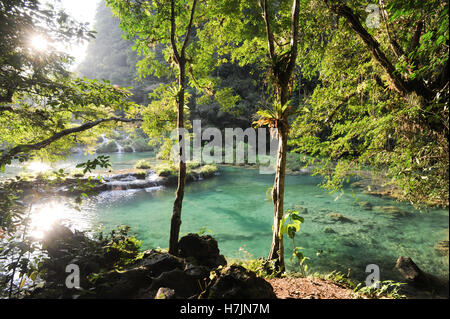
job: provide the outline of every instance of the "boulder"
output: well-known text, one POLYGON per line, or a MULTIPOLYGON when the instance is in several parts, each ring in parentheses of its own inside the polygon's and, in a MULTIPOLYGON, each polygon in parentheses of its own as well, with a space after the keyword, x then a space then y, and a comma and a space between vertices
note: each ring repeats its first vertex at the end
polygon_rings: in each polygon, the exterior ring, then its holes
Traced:
POLYGON ((185 267, 184 261, 180 258, 174 256, 167 253, 160 252, 153 250, 149 250, 144 252, 143 258, 137 262, 137 265, 146 268, 152 277, 156 277, 160 276, 164 272, 170 271, 177 268, 182 269, 185 267))
POLYGON ((201 299, 275 299, 276 296, 271 285, 262 278, 256 276, 254 272, 248 270, 241 266, 235 265, 231 265, 221 270, 200 296, 201 299))
POLYGON ((147 290, 147 294, 150 296, 154 296, 154 298, 158 298, 158 291, 162 288, 168 288, 172 290, 171 299, 183 299, 192 298, 198 296, 202 291, 202 282, 204 282, 205 278, 199 275, 190 273, 177 268, 171 271, 166 272, 162 273, 159 277, 153 279, 151 286, 147 290))
POLYGON ((220 254, 217 242, 214 238, 208 235, 202 236, 197 235, 199 234, 193 234, 191 233, 181 238, 179 242, 179 256, 190 260, 194 259, 194 263, 199 266, 205 266, 211 269, 226 265, 227 264, 224 256, 220 254))
POLYGON ((96 298, 118 299, 116 298, 133 298, 140 289, 145 288, 151 285, 152 279, 149 274, 149 271, 144 267, 134 267, 121 271, 114 271, 116 270, 101 274, 94 282, 96 298))

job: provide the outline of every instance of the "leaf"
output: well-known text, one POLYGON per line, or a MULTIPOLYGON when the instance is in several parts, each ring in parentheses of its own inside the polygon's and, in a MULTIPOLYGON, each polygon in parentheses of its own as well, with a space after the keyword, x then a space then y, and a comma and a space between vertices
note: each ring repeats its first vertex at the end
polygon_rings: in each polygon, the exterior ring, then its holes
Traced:
POLYGON ((26 281, 26 280, 27 279, 23 278, 19 286, 19 290, 22 289, 22 288, 24 285, 26 281))

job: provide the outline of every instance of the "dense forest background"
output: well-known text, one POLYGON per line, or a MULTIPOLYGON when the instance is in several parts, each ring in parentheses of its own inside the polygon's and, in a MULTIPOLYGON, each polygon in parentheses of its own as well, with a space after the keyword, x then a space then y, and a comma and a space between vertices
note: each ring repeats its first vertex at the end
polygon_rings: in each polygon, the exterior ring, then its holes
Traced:
MULTIPOLYGON (((130 98, 136 103, 144 105, 148 104, 154 99, 148 96, 157 88, 174 80, 174 74, 166 73, 159 77, 152 75, 140 76, 137 65, 138 61, 142 59, 133 48, 133 41, 126 39, 119 25, 119 19, 115 16, 103 0, 98 3, 95 21, 96 38, 90 41, 86 57, 76 71, 82 76, 91 79, 105 80, 122 87, 132 87, 131 91, 134 95, 130 98)), ((189 93, 195 97, 189 100, 190 120, 201 119, 204 127, 212 126, 221 129, 228 127, 239 127, 246 128, 251 126, 257 111, 268 96, 264 83, 265 77, 264 72, 255 64, 240 66, 238 61, 233 61, 216 66, 212 73, 218 82, 217 90, 227 88, 234 98, 235 103, 221 103, 220 98, 205 98, 193 88, 189 87, 189 93)), ((296 89, 294 100, 298 104, 306 92, 312 92, 318 80, 310 81, 303 80, 302 87, 296 89)), ((157 61, 162 64, 167 64, 160 44, 154 48, 157 61)), ((301 71, 297 69, 297 87, 302 81, 301 71)))

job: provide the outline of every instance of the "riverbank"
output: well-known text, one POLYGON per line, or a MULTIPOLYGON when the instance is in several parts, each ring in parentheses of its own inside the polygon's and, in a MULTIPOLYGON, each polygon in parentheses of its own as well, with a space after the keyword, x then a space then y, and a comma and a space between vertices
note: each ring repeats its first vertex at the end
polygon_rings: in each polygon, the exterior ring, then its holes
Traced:
MULTIPOLYGON (((134 168, 110 170, 84 174, 78 171, 70 173, 62 171, 20 175, 14 179, 10 178, 2 181, 2 184, 14 183, 17 188, 23 191, 22 195, 24 196, 31 193, 49 196, 77 196, 88 192, 93 193, 122 190, 145 189, 162 186, 173 186, 177 184, 177 173, 175 169, 165 164, 160 164, 151 169, 142 169, 134 168)), ((217 166, 209 165, 198 165, 189 168, 187 172, 186 179, 187 183, 211 178, 219 174, 217 166)))

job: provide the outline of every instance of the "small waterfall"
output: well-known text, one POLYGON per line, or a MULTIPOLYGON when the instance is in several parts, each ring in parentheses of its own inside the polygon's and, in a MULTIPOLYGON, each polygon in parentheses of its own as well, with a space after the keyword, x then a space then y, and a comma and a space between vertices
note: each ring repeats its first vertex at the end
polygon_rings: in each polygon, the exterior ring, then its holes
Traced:
POLYGON ((116 141, 115 141, 118 151, 118 153, 123 153, 123 147, 116 141))

